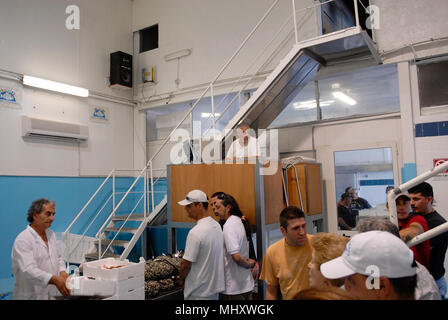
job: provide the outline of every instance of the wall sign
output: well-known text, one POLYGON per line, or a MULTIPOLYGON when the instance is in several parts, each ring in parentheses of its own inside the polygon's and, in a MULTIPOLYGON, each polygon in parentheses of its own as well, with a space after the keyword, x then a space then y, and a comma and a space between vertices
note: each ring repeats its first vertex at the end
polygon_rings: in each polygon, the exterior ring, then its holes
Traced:
POLYGON ((97 122, 105 122, 109 121, 109 117, 110 117, 108 108, 100 106, 90 106, 90 119, 97 122))
MULTIPOLYGON (((443 163, 448 162, 448 158, 440 158, 438 159, 433 159, 433 166, 434 168, 443 163)), ((448 176, 448 169, 438 174, 439 175, 448 176)))
POLYGON ((0 106, 2 107, 17 108, 21 108, 20 103, 20 93, 21 93, 17 88, 0 87, 0 106))

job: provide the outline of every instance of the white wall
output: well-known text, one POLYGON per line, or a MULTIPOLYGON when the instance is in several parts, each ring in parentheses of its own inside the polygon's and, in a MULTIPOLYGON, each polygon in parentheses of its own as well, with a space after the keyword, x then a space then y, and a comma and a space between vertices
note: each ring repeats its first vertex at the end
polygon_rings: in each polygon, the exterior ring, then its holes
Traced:
MULTIPOLYGON (((141 68, 155 66, 156 85, 144 89, 146 98, 151 97, 150 101, 172 93, 171 103, 187 100, 199 95, 202 90, 195 91, 193 95, 183 96, 186 88, 204 85, 212 81, 227 61, 274 1, 270 0, 232 0, 222 1, 196 0, 192 1, 176 0, 167 1, 163 0, 135 0, 133 7, 133 31, 137 31, 155 24, 159 25, 159 48, 142 54, 135 54, 137 63, 135 77, 136 81, 141 81, 141 68), (164 56, 183 49, 192 49, 191 55, 180 59, 179 79, 180 83, 177 89, 174 81, 177 77, 177 60, 165 62, 164 56)), ((264 46, 275 34, 292 13, 291 6, 291 1, 279 1, 278 5, 242 51, 240 56, 233 62, 231 68, 223 74, 220 80, 238 77, 242 74, 264 46)), ((308 14, 307 18, 299 22, 301 39, 316 35, 317 29, 316 16, 308 14)), ((293 38, 292 29, 292 18, 288 27, 270 49, 271 53, 286 35, 290 35, 290 45, 293 38)), ((313 0, 296 0, 297 9, 312 5, 313 0)), ((265 70, 275 67, 281 58, 286 55, 287 51, 283 51, 278 54, 277 59, 269 66, 265 70)), ((268 55, 264 56, 257 65, 261 65, 268 55)), ((160 101, 154 105, 160 105, 166 103, 160 101)), ((141 90, 136 92, 141 98, 141 90)))
MULTIPOLYGON (((134 135, 134 111, 132 106, 119 102, 112 102, 92 97, 80 98, 22 86, 18 81, 4 79, 0 76, 0 85, 4 87, 15 87, 20 91, 21 101, 19 108, 10 108, 0 107, 0 175, 39 175, 58 176, 105 175, 113 168, 134 168, 134 162, 134 135), (21 136, 20 115, 72 123, 78 123, 89 127, 89 140, 79 145, 74 143, 24 140, 21 136), (89 118, 90 106, 100 106, 108 108, 110 117, 108 122, 102 123, 94 122, 89 118)), ((97 0, 93 1, 81 0, 60 1, 46 0, 31 1, 23 0, 2 0, 0 12, 0 69, 20 74, 26 74, 83 87, 93 91, 115 97, 128 99, 132 98, 132 90, 119 90, 108 88, 109 63, 109 53, 119 50, 132 53, 132 5, 131 1, 115 0, 97 0), (80 30, 68 30, 65 23, 68 16, 65 12, 67 5, 77 5, 80 10, 80 30)), ((142 144, 144 150, 145 140, 142 144)))
POLYGON ((422 43, 432 39, 439 39, 447 36, 448 26, 448 21, 445 14, 448 10, 448 2, 444 0, 433 0, 429 1, 415 0, 371 0, 371 4, 380 7, 379 18, 380 28, 373 30, 374 38, 381 54, 383 54, 383 60, 388 63, 414 59, 414 53, 409 45, 415 45, 414 49, 417 57, 423 57, 431 55, 443 54, 448 51, 448 42, 445 40, 440 42, 422 43), (395 50, 402 48, 402 50, 395 50))

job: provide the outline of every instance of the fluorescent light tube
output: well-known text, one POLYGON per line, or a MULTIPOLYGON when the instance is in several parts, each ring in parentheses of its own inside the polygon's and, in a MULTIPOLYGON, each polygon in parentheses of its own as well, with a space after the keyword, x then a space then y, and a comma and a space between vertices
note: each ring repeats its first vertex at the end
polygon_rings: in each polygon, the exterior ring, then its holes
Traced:
POLYGON ((48 90, 59 92, 72 95, 83 97, 88 97, 90 92, 86 89, 52 81, 24 75, 23 78, 23 84, 26 85, 35 87, 48 90))
MULTIPOLYGON (((293 103, 294 108, 298 110, 305 110, 312 109, 317 107, 315 100, 308 100, 310 101, 298 102, 293 103)), ((335 100, 324 100, 320 101, 320 107, 328 106, 335 102, 333 101, 335 100)))
POLYGON ((338 99, 345 103, 346 103, 350 105, 355 105, 357 103, 356 100, 353 99, 342 92, 338 91, 334 92, 333 91, 333 96, 338 99))
MULTIPOLYGON (((213 114, 209 113, 201 113, 201 117, 203 118, 207 118, 211 116, 213 114)), ((215 113, 215 117, 219 117, 220 115, 220 113, 215 113)))

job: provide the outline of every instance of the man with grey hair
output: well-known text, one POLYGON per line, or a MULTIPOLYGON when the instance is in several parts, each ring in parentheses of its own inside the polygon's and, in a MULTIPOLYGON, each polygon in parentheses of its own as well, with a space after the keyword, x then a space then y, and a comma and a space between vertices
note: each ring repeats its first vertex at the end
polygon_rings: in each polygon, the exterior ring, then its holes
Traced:
MULTIPOLYGON (((415 290, 415 300, 441 300, 441 299, 438 287, 434 279, 429 272, 423 265, 416 261, 417 265, 416 271, 417 277, 417 284, 415 290)), ((384 231, 391 233, 401 239, 398 228, 395 224, 390 221, 382 218, 373 217, 371 218, 363 219, 358 223, 357 228, 358 232, 361 233, 375 230, 384 231)))
POLYGON ((239 159, 254 159, 259 157, 260 155, 257 148, 257 139, 254 134, 254 131, 252 130, 247 122, 242 122, 236 130, 236 135, 237 139, 232 143, 226 154, 226 160, 239 159))
POLYGON ((48 300, 50 297, 49 285, 55 285, 62 295, 66 296, 70 296, 70 291, 66 286, 66 280, 69 276, 65 271, 65 264, 58 250, 57 246, 55 233, 49 229, 54 220, 55 212, 55 203, 47 199, 40 199, 33 202, 28 211, 27 219, 30 223, 26 229, 19 234, 15 240, 12 251, 12 270, 14 277, 14 283, 13 300, 48 300))

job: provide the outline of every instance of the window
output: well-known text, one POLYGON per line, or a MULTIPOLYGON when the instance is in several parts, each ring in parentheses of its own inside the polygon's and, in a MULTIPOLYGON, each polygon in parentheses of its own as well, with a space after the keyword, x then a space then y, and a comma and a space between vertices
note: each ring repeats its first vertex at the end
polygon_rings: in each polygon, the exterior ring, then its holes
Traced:
POLYGON ((420 102, 420 109, 444 106, 448 106, 448 84, 447 80, 448 68, 448 60, 417 65, 418 75, 418 79, 420 102))
POLYGON ((141 53, 152 50, 158 48, 158 24, 146 28, 139 31, 140 39, 140 53, 141 53))
POLYGON ((337 119, 355 116, 368 115, 396 112, 400 110, 398 83, 398 77, 396 65, 392 64, 387 64, 348 71, 329 76, 326 76, 310 82, 300 91, 291 100, 278 116, 271 124, 268 128, 276 128, 319 121, 337 119), (317 95, 316 91, 318 92, 319 100, 319 109, 317 108, 316 99, 317 95))

